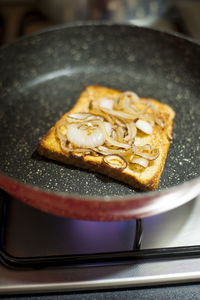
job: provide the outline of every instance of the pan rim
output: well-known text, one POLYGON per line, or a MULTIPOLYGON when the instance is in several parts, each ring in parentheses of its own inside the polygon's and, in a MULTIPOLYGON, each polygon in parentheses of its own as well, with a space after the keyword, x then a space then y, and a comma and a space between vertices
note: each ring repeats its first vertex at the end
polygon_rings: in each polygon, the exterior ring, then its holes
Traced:
POLYGON ((134 28, 140 30, 158 33, 175 38, 177 38, 181 40, 184 40, 194 45, 200 46, 200 41, 197 40, 191 37, 185 35, 178 32, 170 32, 166 30, 162 29, 158 29, 139 26, 131 23, 121 23, 106 21, 88 21, 80 22, 82 21, 79 21, 75 22, 70 22, 66 24, 53 25, 48 28, 40 30, 34 33, 24 36, 20 37, 16 40, 12 41, 7 44, 0 47, 0 51, 14 45, 19 43, 22 41, 30 39, 34 37, 36 37, 49 32, 53 32, 58 31, 64 29, 72 28, 85 27, 119 27, 134 28))
POLYGON ((69 193, 60 191, 55 191, 47 189, 43 189, 34 185, 21 182, 18 180, 14 178, 8 176, 2 172, 1 174, 0 172, 0 188, 4 189, 2 185, 1 187, 3 181, 7 181, 22 187, 33 190, 36 192, 42 192, 46 194, 47 195, 52 195, 61 197, 67 199, 69 198, 77 200, 83 200, 101 202, 110 202, 127 201, 131 201, 149 198, 153 199, 166 194, 173 194, 182 189, 186 189, 190 187, 191 186, 195 186, 195 187, 199 185, 199 188, 197 190, 196 195, 195 197, 199 195, 200 193, 200 176, 191 180, 182 183, 174 186, 159 190, 150 191, 134 193, 133 195, 128 194, 128 195, 121 196, 115 195, 117 196, 97 196, 81 195, 73 193, 69 193))

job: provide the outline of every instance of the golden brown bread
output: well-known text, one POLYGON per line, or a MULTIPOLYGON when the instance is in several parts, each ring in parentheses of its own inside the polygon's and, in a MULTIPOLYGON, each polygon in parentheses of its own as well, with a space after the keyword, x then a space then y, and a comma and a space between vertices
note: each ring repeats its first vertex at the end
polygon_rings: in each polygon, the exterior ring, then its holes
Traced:
POLYGON ((78 167, 101 173, 128 184, 137 189, 146 190, 155 190, 158 186, 167 155, 170 143, 170 138, 173 126, 173 120, 175 116, 175 113, 171 107, 156 100, 150 99, 140 98, 143 102, 150 101, 157 109, 157 117, 164 123, 164 127, 156 123, 154 125, 152 134, 145 134, 139 131, 134 140, 136 145, 144 145, 149 144, 154 148, 159 150, 159 156, 154 160, 149 162, 148 168, 139 167, 134 164, 130 164, 124 169, 114 168, 104 162, 103 155, 93 155, 89 154, 85 155, 76 155, 76 153, 63 151, 60 145, 56 130, 58 122, 66 120, 66 118, 69 114, 83 112, 88 112, 90 108, 90 96, 95 101, 103 97, 116 96, 120 95, 120 91, 98 86, 88 86, 82 93, 80 97, 74 106, 70 111, 63 115, 61 119, 51 128, 47 134, 39 143, 38 148, 38 152, 42 155, 48 158, 78 167))

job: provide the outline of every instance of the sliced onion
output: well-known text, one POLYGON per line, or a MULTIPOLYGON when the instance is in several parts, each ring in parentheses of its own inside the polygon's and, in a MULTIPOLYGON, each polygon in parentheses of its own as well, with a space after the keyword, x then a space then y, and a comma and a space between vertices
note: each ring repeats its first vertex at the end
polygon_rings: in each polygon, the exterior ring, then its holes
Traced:
POLYGON ((92 115, 88 113, 73 113, 68 115, 66 120, 69 122, 73 122, 85 120, 92 115))
POLYGON ((165 126, 165 125, 161 119, 159 118, 155 118, 155 122, 161 127, 164 128, 165 126))
POLYGON ((124 139, 125 140, 124 138, 125 134, 125 130, 126 132, 125 128, 121 127, 118 126, 116 129, 116 135, 117 139, 122 140, 124 139))
POLYGON ((103 97, 96 100, 91 100, 88 112, 84 112, 72 113, 67 116, 66 121, 58 123, 57 128, 57 135, 60 140, 62 150, 67 152, 96 155, 102 154, 104 162, 114 168, 123 169, 127 167, 127 163, 125 157, 129 157, 130 163, 137 164, 145 168, 147 167, 150 160, 155 160, 159 155, 159 149, 152 149, 151 145, 147 144, 143 146, 137 146, 132 142, 137 134, 137 129, 149 135, 153 133, 153 128, 155 121, 159 126, 164 127, 163 122, 156 116, 157 108, 152 102, 138 97, 138 95, 129 91, 116 96, 103 97))
POLYGON ((138 95, 132 92, 125 92, 124 95, 124 108, 127 112, 127 110, 131 113, 140 113, 140 109, 134 104, 136 103, 143 103, 147 104, 139 98, 138 95))
POLYGON ((97 118, 94 119, 99 119, 103 121, 104 120, 105 120, 111 124, 114 124, 113 117, 109 115, 101 110, 97 109, 91 109, 92 115, 93 115, 97 118))
POLYGON ((139 108, 137 108, 134 104, 130 104, 130 108, 133 113, 139 113, 140 112, 139 108))
POLYGON ((70 124, 68 127, 67 134, 67 138, 70 142, 76 146, 85 148, 89 147, 87 148, 97 147, 104 144, 105 140, 105 135, 103 131, 102 131, 100 127, 94 127, 87 129, 81 129, 79 125, 80 124, 70 124))
POLYGON ((131 100, 129 96, 122 94, 123 95, 116 100, 118 101, 115 101, 114 109, 116 109, 118 111, 122 111, 132 113, 134 114, 139 112, 139 110, 135 105, 131 103, 131 100))
POLYGON ((102 108, 112 109, 114 105, 114 101, 113 99, 105 98, 101 98, 97 101, 99 102, 99 106, 102 108))
MULTIPOLYGON (((129 92, 125 92, 124 95, 129 97, 132 101, 136 103, 144 104, 147 106, 139 113, 143 114, 150 108, 152 109, 154 113, 157 113, 157 109, 156 105, 149 100, 145 100, 140 98, 136 93, 128 91, 129 92)), ((139 112, 139 110, 132 102, 130 106, 136 111, 134 112, 139 112)))
POLYGON ((160 154, 159 149, 153 149, 150 154, 148 158, 149 160, 153 160, 157 159, 160 154))
POLYGON ((140 119, 139 118, 136 122, 136 127, 139 129, 143 132, 149 135, 151 135, 153 131, 152 125, 148 122, 140 119))
POLYGON ((105 129, 108 135, 111 136, 112 128, 111 124, 108 122, 103 122, 105 127, 105 129))
POLYGON ((125 123, 121 122, 119 119, 115 119, 115 123, 121 127, 123 128, 126 127, 125 123))
POLYGON ((122 119, 134 120, 138 118, 139 114, 138 116, 138 113, 133 114, 121 111, 114 110, 103 108, 101 108, 104 112, 109 113, 111 115, 118 117, 122 119))
POLYGON ((83 148, 73 148, 70 143, 67 147, 66 142, 67 141, 62 140, 61 143, 61 147, 63 151, 68 152, 72 152, 85 153, 83 154, 87 153, 88 153, 88 154, 92 152, 92 150, 91 149, 83 148))
POLYGON ((66 120, 68 121, 66 122, 73 123, 77 123, 85 121, 89 121, 95 119, 103 119, 99 116, 96 116, 92 114, 88 113, 74 113, 69 115, 68 115, 66 120))
POLYGON ((134 164, 137 164, 145 168, 147 168, 149 161, 147 159, 140 157, 138 158, 133 158, 130 162, 134 164))
POLYGON ((153 127, 155 122, 154 121, 154 116, 152 114, 148 113, 143 113, 145 114, 139 114, 139 117, 138 118, 142 120, 146 121, 152 125, 153 127))
POLYGON ((69 147, 66 146, 66 140, 61 140, 61 143, 60 143, 62 150, 66 151, 64 152, 69 152, 73 151, 73 149, 69 147))
POLYGON ((133 144, 132 143, 131 147, 133 154, 149 160, 154 160, 158 158, 159 154, 159 149, 152 149, 151 145, 149 144, 148 144, 141 146, 137 146, 133 144))
POLYGON ((133 102, 138 103, 149 105, 150 104, 153 109, 154 110, 156 111, 157 109, 155 105, 150 101, 142 99, 135 93, 131 91, 127 91, 123 93, 126 96, 130 97, 130 98, 133 102))
POLYGON ((149 100, 150 101, 146 100, 141 100, 141 103, 147 105, 145 107, 141 112, 141 114, 147 113, 145 112, 149 109, 152 109, 153 111, 153 113, 157 113, 157 107, 149 100))
POLYGON ((114 105, 115 98, 113 97, 103 97, 98 99, 97 99, 91 102, 90 104, 90 108, 97 109, 105 108, 112 109, 114 105))
POLYGON ((115 140, 111 137, 108 137, 107 135, 106 139, 106 143, 111 144, 109 145, 115 146, 121 148, 129 149, 132 147, 128 144, 119 142, 115 140))
POLYGON ((92 115, 88 113, 71 113, 73 114, 69 114, 67 117, 74 119, 82 120, 87 118, 92 115))
POLYGON ((125 107, 124 100, 125 99, 123 96, 123 98, 119 96, 117 100, 115 101, 113 109, 116 110, 120 111, 124 110, 124 105, 125 107))
POLYGON ((68 124, 64 121, 59 121, 57 124, 56 131, 58 138, 62 140, 65 139, 66 141, 67 132, 67 128, 68 124), (63 128, 64 126, 65 130, 63 132, 63 128))
POLYGON ((96 151, 96 152, 101 154, 104 155, 112 154, 125 155, 131 154, 131 151, 130 150, 118 149, 111 149, 105 146, 100 146, 97 148, 92 149, 96 151))
POLYGON ((138 102, 140 102, 140 100, 139 96, 135 93, 131 91, 127 91, 122 94, 125 96, 126 96, 130 97, 133 101, 137 103, 138 102))
POLYGON ((137 129, 135 123, 132 122, 128 123, 127 122, 128 135, 123 139, 128 142, 133 140, 135 137, 137 133, 137 129))
POLYGON ((116 154, 121 155, 119 154, 123 155, 128 154, 128 151, 127 150, 119 149, 111 149, 107 147, 103 146, 99 146, 98 148, 100 151, 104 151, 104 153, 109 154, 116 154))
POLYGON ((131 148, 134 154, 137 152, 138 153, 146 151, 146 152, 150 152, 152 150, 152 146, 150 144, 146 144, 141 146, 140 145, 136 145, 135 146, 134 141, 131 146, 131 148))
POLYGON ((115 129, 112 129, 111 136, 114 140, 115 139, 117 138, 117 134, 115 129))
POLYGON ((143 114, 146 113, 147 110, 151 107, 152 107, 152 105, 150 101, 147 101, 145 108, 139 113, 143 114))
POLYGON ((111 146, 115 146, 121 148, 130 149, 131 147, 131 146, 125 143, 122 143, 117 141, 108 135, 105 128, 104 124, 105 123, 99 120, 96 120, 91 122, 93 122, 93 124, 98 124, 98 125, 101 129, 105 136, 105 142, 111 145, 111 146))
POLYGON ((156 114, 158 110, 157 106, 153 103, 151 102, 150 101, 150 106, 154 112, 156 114))
POLYGON ((128 165, 126 161, 122 156, 114 154, 109 154, 111 155, 107 155, 103 157, 103 161, 107 164, 113 168, 120 169, 125 169, 127 166, 128 165))

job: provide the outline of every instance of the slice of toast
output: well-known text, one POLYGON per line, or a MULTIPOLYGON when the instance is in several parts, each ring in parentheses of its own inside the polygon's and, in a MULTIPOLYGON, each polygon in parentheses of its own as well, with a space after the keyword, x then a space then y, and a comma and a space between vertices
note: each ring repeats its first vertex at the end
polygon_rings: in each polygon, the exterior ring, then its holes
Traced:
MULTIPOLYGON (((130 185, 134 188, 146 191, 151 190, 155 190, 158 186, 169 148, 175 114, 172 108, 165 104, 153 99, 140 98, 144 104, 146 102, 151 102, 156 110, 156 118, 160 120, 162 124, 154 122, 152 134, 147 134, 137 129, 137 134, 134 139, 134 144, 138 146, 143 145, 150 144, 154 149, 158 149, 159 155, 156 159, 149 161, 149 165, 145 168, 128 162, 126 168, 115 168, 104 162, 104 155, 97 153, 87 153, 83 155, 79 154, 74 151, 67 152, 62 149, 57 133, 58 122, 66 121, 67 116, 76 113, 90 113, 91 99, 92 98, 93 103, 102 98, 119 97, 122 92, 112 89, 99 86, 88 86, 82 93, 80 97, 72 109, 63 115, 59 121, 52 127, 43 139, 39 142, 38 149, 39 154, 51 159, 67 164, 97 172, 113 178, 130 185)), ((113 150, 116 148, 111 146, 113 150)))

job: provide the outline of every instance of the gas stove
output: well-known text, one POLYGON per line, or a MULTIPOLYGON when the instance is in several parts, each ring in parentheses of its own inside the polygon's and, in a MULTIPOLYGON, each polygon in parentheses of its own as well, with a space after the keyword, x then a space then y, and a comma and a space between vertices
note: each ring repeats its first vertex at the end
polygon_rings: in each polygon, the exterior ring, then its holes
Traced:
MULTIPOLYGON (((199 215, 200 205, 200 197, 180 207, 166 213, 140 220, 135 220, 115 222, 97 222, 66 219, 46 214, 22 203, 16 199, 1 191, 0 200, 0 294, 14 294, 89 290, 152 286, 190 282, 198 282, 200 278, 200 237, 199 233, 200 221, 199 215)), ((10 3, 6 6, 0 4, 0 41, 2 45, 15 40, 21 36, 35 32, 53 25, 52 21, 43 16, 33 3, 23 2, 23 10, 21 3, 16 10, 10 3)), ((180 33, 200 41, 200 22, 198 14, 200 10, 200 1, 179 0, 174 2, 167 14, 152 27, 180 33)))
POLYGON ((0 285, 0 293, 4 294, 75 291, 85 290, 132 287, 171 284, 187 282, 196 282, 200 280, 200 238, 199 231, 200 221, 199 217, 200 203, 200 197, 180 207, 166 213, 140 220, 113 222, 100 222, 73 220, 57 217, 41 212, 30 207, 2 192, 1 197, 1 240, 0 251, 1 259, 0 272, 1 276, 0 285))

